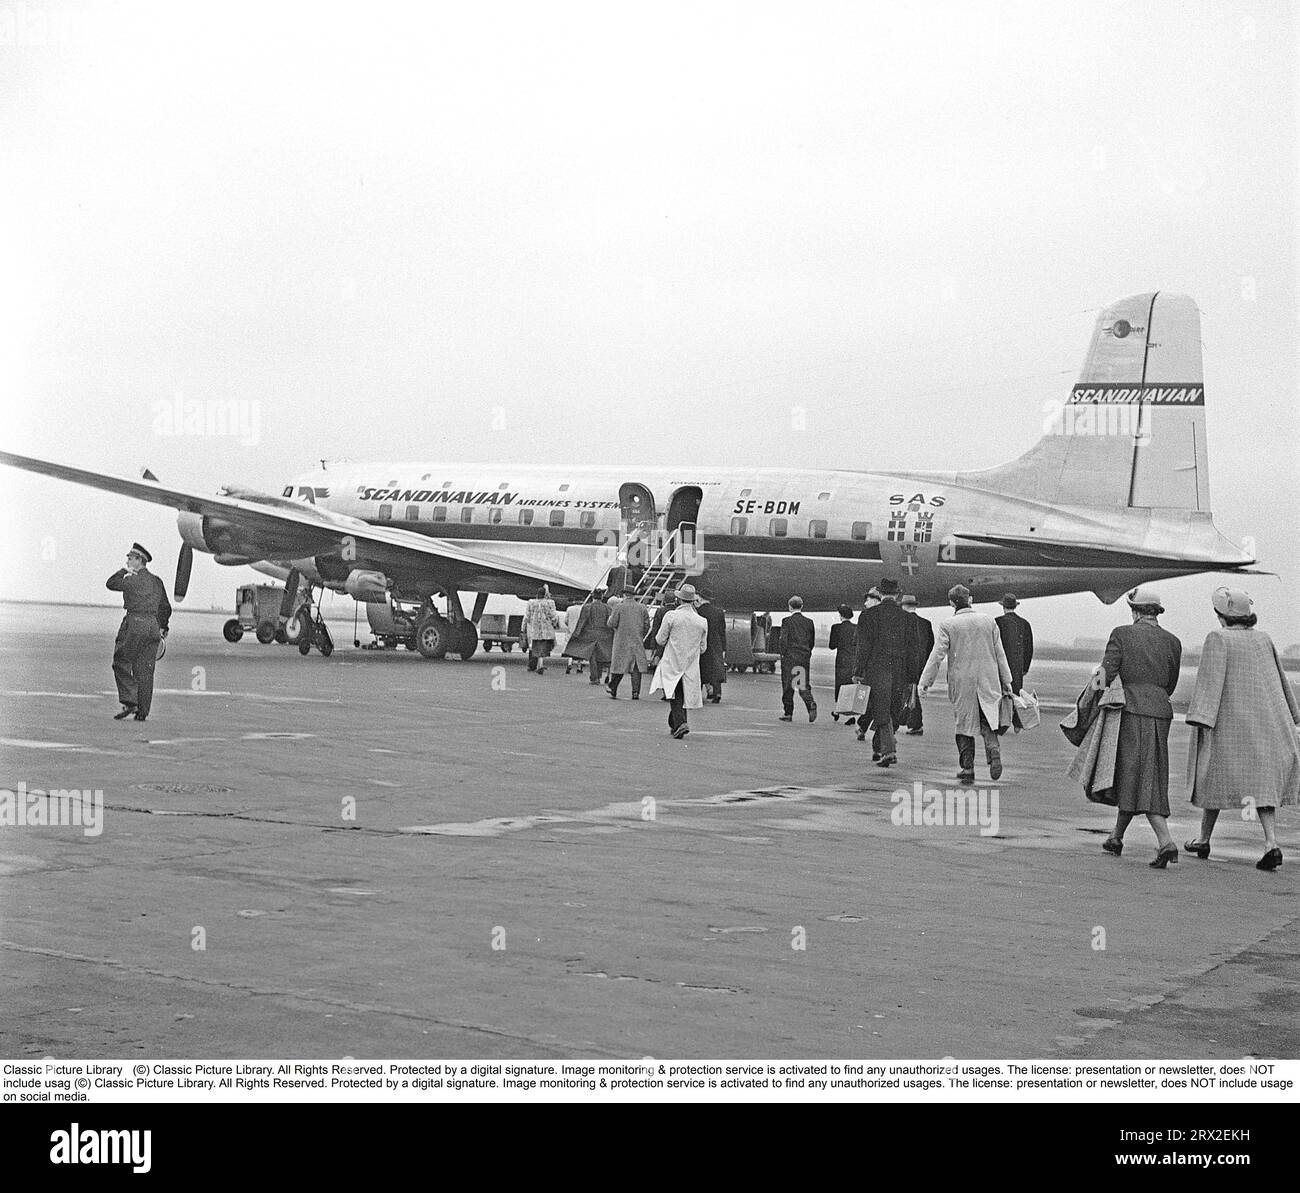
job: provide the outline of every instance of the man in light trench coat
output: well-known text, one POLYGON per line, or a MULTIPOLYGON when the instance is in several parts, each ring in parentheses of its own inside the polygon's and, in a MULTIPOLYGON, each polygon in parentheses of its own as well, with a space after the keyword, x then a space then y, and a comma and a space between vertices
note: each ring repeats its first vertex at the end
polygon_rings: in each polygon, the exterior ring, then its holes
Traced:
POLYGON ((1011 694, 1011 673, 995 619, 971 608, 971 591, 963 585, 956 585, 947 594, 955 614, 939 625, 934 646, 919 680, 919 693, 926 693, 935 680, 940 663, 946 658, 949 695, 954 710, 960 769, 956 778, 967 785, 974 782, 975 735, 983 736, 990 777, 996 781, 1002 773, 998 728, 1001 696, 1011 694))
POLYGON ((665 615, 655 640, 664 651, 655 673, 650 691, 662 690, 670 699, 668 722, 672 737, 682 739, 689 733, 686 708, 701 708, 703 704, 699 668, 699 657, 707 644, 708 624, 695 610, 696 593, 692 585, 684 584, 677 592, 679 607, 665 615))

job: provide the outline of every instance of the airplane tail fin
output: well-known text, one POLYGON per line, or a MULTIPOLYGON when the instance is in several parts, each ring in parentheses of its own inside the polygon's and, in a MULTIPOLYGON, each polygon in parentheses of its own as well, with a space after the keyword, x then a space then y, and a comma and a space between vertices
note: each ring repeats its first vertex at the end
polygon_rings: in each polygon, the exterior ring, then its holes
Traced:
POLYGON ((1107 307, 1097 320, 1083 368, 1066 401, 1048 403, 1042 440, 1016 461, 966 477, 976 483, 1044 503, 1211 512, 1205 430, 1200 316, 1194 301, 1183 295, 1153 293, 1130 296, 1107 307))

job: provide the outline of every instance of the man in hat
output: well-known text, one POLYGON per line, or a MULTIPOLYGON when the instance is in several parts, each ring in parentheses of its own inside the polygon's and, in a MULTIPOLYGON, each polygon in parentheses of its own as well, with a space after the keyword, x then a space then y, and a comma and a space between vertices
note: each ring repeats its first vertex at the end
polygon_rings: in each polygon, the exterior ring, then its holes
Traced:
POLYGON ((797 688, 808 712, 809 723, 815 722, 817 715, 817 706, 811 690, 810 675, 811 654, 815 643, 815 624, 802 613, 803 599, 796 595, 788 599, 789 616, 782 621, 780 639, 780 657, 783 713, 779 720, 787 722, 792 721, 794 692, 797 688))
POLYGON ((682 739, 689 733, 686 709, 702 707, 699 658, 707 644, 708 626, 695 610, 696 592, 691 584, 683 584, 677 592, 678 607, 666 613, 655 637, 656 642, 662 649, 662 657, 655 672, 650 692, 661 690, 671 703, 667 720, 673 738, 682 739))
MULTIPOLYGON (((865 608, 859 619, 856 637, 855 675, 858 681, 870 686, 870 719, 873 726, 873 759, 883 768, 897 763, 895 733, 913 678, 912 638, 906 615, 898 604, 899 585, 895 579, 886 578, 879 584, 880 602, 865 608)), ((864 717, 859 719, 857 735, 859 741, 865 740, 866 725, 864 717)))
POLYGON ((956 742, 959 754, 959 782, 974 783, 975 736, 983 737, 990 776, 995 781, 1003 774, 998 732, 1001 695, 1010 695, 1011 674, 994 618, 972 609, 970 589, 959 584, 950 589, 948 598, 955 614, 939 625, 934 648, 919 678, 919 693, 925 693, 936 678, 940 663, 947 659, 947 683, 956 723, 956 742))
MULTIPOLYGON (((934 630, 929 620, 919 614, 917 598, 910 593, 900 597, 900 605, 910 619, 908 623, 912 636, 912 650, 914 671, 911 677, 912 684, 916 685, 934 644, 934 630)), ((923 704, 915 691, 905 719, 907 735, 923 735, 923 704)))
POLYGON ((706 690, 705 700, 718 705, 722 698, 722 688, 726 681, 725 647, 726 641, 726 628, 725 611, 715 604, 704 594, 700 592, 696 606, 697 613, 704 618, 708 627, 707 644, 700 661, 701 680, 706 690))
POLYGON ((1006 593, 1000 602, 1005 612, 996 618, 1000 636, 1011 672, 1013 694, 1020 695, 1024 678, 1032 662, 1033 648, 1033 637, 1030 623, 1014 611, 1019 603, 1015 594, 1006 593))
POLYGON ((113 671, 122 708, 114 719, 122 720, 133 715, 136 721, 146 721, 151 708, 154 674, 159 643, 168 633, 172 610, 163 581, 146 569, 152 555, 138 543, 134 543, 127 555, 127 565, 108 579, 105 586, 110 590, 122 592, 126 612, 116 639, 113 660, 113 671))

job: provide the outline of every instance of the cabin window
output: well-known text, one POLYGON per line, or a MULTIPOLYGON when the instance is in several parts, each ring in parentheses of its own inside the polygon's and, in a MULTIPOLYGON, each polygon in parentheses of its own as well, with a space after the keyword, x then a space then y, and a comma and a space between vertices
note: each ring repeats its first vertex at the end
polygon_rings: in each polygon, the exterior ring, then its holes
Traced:
POLYGON ((830 491, 821 491, 818 496, 818 501, 826 501, 830 500, 832 495, 830 491))
POLYGON ((502 482, 498 487, 498 491, 503 491, 507 490, 509 486, 509 482, 502 482))
POLYGON ((499 524, 502 520, 503 510, 499 507, 492 507, 489 512, 489 517, 488 519, 490 524, 499 524))
POLYGON ((744 536, 747 532, 747 517, 733 517, 731 521, 731 534, 734 536, 744 536))
POLYGON ((447 519, 447 506, 443 505, 435 505, 432 511, 432 521, 437 522, 445 522, 447 519))
POLYGON ((406 507, 406 520, 411 521, 419 521, 419 506, 413 504, 406 507))
POLYGON ((473 522, 474 507, 468 505, 463 507, 460 512, 460 521, 467 524, 473 522))
POLYGON ((851 536, 854 541, 865 541, 870 538, 871 530, 871 522, 858 521, 853 523, 851 529, 851 536))
POLYGON ((740 493, 740 497, 745 498, 752 496, 753 488, 743 488, 740 493))
POLYGON ((391 504, 381 504, 378 513, 378 519, 381 521, 387 521, 391 520, 392 514, 392 508, 391 504))
POLYGON ((770 521, 770 535, 774 537, 785 537, 788 533, 788 520, 785 518, 772 518, 770 521))
POLYGON ((567 492, 570 487, 570 483, 564 483, 559 486, 559 492, 567 492))
POLYGON ((549 517, 549 525, 553 527, 563 527, 565 520, 565 511, 562 509, 551 509, 549 517))
POLYGON ((525 526, 531 525, 533 521, 534 510, 531 508, 521 508, 518 512, 518 520, 520 525, 525 526))
POLYGON ((827 536, 827 521, 818 519, 809 521, 808 537, 815 539, 825 539, 827 536))
POLYGON ((580 518, 580 527, 587 529, 593 528, 595 524, 595 515, 594 511, 581 511, 579 516, 580 518))

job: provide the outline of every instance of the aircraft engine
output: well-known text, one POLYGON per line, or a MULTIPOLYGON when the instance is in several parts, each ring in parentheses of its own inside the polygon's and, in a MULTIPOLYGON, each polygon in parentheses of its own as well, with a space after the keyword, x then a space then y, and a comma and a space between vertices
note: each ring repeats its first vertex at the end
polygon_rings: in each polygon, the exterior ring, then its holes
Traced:
POLYGON ((178 529, 183 543, 192 549, 208 554, 215 553, 216 544, 209 541, 206 534, 209 520, 200 514, 189 512, 180 512, 177 519, 178 529))
POLYGON ((354 569, 349 574, 344 585, 346 593, 356 599, 367 603, 388 601, 389 580, 382 572, 354 569))

